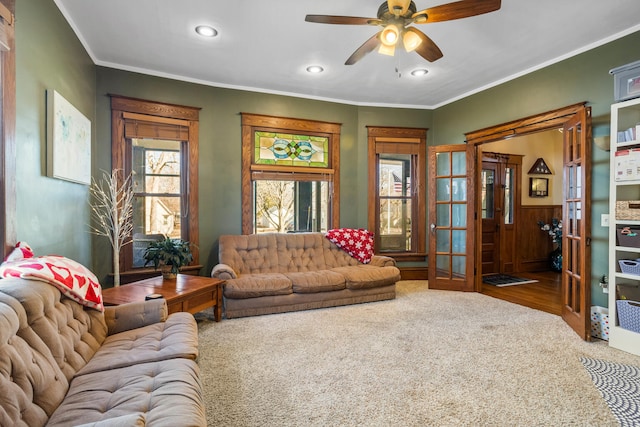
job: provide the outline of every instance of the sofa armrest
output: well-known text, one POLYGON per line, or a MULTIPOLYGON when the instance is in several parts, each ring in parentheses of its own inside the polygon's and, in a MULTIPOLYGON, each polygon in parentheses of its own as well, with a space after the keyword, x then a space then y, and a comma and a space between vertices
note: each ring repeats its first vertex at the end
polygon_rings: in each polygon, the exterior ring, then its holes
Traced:
POLYGON ((396 266, 396 262, 394 258, 388 257, 389 256, 374 255, 370 261, 370 265, 375 266, 381 267, 388 266, 396 266))
POLYGON ((221 263, 213 267, 211 274, 211 278, 217 278, 223 280, 233 279, 237 278, 237 275, 231 266, 221 263))
POLYGON ((106 306, 104 314, 108 329, 108 335, 112 335, 121 332, 134 329, 156 323, 165 321, 168 316, 168 308, 165 299, 155 299, 150 301, 128 303, 116 306, 106 306))

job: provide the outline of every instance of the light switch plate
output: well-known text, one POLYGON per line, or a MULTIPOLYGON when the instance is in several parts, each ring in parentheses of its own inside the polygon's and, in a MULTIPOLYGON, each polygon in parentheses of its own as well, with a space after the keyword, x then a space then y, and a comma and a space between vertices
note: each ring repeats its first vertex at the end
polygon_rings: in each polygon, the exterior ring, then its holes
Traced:
POLYGON ((609 214, 601 214, 601 226, 604 227, 609 227, 609 214))

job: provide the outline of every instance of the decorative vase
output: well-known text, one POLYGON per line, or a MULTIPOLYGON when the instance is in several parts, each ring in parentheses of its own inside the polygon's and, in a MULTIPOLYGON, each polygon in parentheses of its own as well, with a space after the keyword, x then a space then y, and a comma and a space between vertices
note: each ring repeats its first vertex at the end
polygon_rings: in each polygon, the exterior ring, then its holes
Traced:
POLYGON ((555 250, 551 252, 549 257, 551 270, 557 272, 561 272, 562 270, 562 251, 560 248, 556 248, 555 250))
POLYGON ((177 275, 171 271, 172 267, 171 265, 162 265, 161 268, 161 272, 164 280, 165 279, 176 279, 177 275))

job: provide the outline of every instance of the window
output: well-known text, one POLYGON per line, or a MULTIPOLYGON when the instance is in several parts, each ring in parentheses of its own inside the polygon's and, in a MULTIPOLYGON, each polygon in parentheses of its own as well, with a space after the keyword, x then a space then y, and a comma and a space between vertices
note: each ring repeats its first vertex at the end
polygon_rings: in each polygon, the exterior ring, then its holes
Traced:
POLYGON ((133 243, 123 248, 121 268, 123 273, 130 273, 144 269, 144 252, 150 242, 168 236, 191 242, 194 259, 191 270, 188 266, 186 272, 199 269, 198 232, 198 201, 197 162, 189 161, 198 157, 198 123, 199 109, 140 100, 116 96, 112 96, 112 168, 124 170, 126 177, 131 173, 134 196, 133 231, 133 243))
POLYGON ((368 127, 369 153, 369 176, 375 178, 369 180, 369 204, 368 227, 374 233, 375 253, 387 255, 405 261, 424 261, 426 254, 426 236, 425 232, 426 222, 425 188, 426 172, 426 129, 368 127))
POLYGON ((132 185, 134 193, 134 209, 133 220, 135 232, 133 238, 133 268, 139 268, 144 267, 144 252, 149 242, 166 235, 173 238, 182 238, 181 221, 183 209, 183 174, 181 168, 181 141, 145 139, 133 138, 132 143, 132 185))
POLYGON ((339 225, 339 124, 248 114, 242 113, 243 154, 242 185, 242 234, 272 232, 326 231, 339 225))

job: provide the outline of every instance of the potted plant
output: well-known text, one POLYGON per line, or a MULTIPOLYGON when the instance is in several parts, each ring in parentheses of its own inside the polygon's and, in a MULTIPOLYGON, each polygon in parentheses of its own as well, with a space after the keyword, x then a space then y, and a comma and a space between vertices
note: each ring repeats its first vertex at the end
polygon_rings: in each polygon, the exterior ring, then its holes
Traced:
POLYGON ((182 266, 186 265, 193 260, 189 242, 179 239, 175 239, 165 236, 165 238, 154 242, 151 242, 144 252, 145 266, 152 263, 155 269, 161 268, 162 274, 165 279, 174 279, 182 266))
POLYGON ((552 239, 552 243, 557 244, 557 248, 551 252, 550 256, 551 270, 558 272, 562 271, 562 221, 556 218, 552 218, 551 224, 546 224, 542 221, 538 221, 538 226, 539 224, 541 230, 547 232, 552 239))

